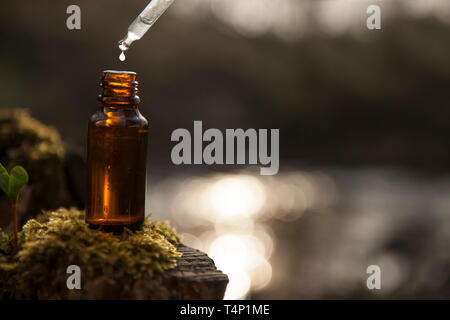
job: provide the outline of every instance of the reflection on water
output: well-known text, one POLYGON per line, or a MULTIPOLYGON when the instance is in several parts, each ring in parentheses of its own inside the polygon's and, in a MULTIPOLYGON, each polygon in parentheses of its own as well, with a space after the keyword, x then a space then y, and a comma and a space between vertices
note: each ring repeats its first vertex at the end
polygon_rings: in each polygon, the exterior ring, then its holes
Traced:
POLYGON ((255 175, 245 172, 230 174, 217 174, 205 177, 181 179, 164 181, 155 187, 156 191, 151 193, 149 203, 155 204, 161 212, 169 212, 174 222, 184 234, 183 242, 207 252, 214 260, 218 268, 227 274, 230 279, 225 298, 230 299, 244 298, 250 290, 255 292, 266 287, 272 278, 272 267, 270 260, 275 241, 269 223, 274 219, 293 221, 299 218, 305 210, 327 205, 332 202, 335 195, 335 187, 332 180, 322 173, 311 173, 292 171, 271 177, 255 175))
POLYGON ((396 169, 380 168, 350 169, 323 168, 319 170, 297 170, 285 171, 275 176, 259 176, 256 171, 244 171, 226 174, 215 174, 204 176, 170 178, 152 185, 148 201, 154 218, 171 220, 183 234, 185 243, 208 253, 219 268, 229 275, 230 282, 226 292, 226 299, 233 299, 250 297, 279 299, 288 298, 328 298, 369 297, 401 298, 448 297, 450 290, 450 183, 450 176, 434 177, 396 169), (372 264, 380 265, 382 272, 382 290, 376 293, 366 289, 366 267, 372 264))

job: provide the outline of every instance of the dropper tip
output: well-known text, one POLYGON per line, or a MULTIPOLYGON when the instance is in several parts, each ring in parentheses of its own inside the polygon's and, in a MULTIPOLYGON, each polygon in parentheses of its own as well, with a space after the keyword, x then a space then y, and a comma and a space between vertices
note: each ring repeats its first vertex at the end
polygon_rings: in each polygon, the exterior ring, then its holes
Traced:
POLYGON ((137 39, 136 38, 132 36, 134 35, 132 33, 128 32, 127 36, 118 42, 119 49, 123 52, 121 54, 119 57, 120 60, 123 61, 125 60, 125 56, 124 52, 128 50, 132 42, 137 39))
POLYGON ((119 41, 118 44, 119 48, 121 51, 125 51, 129 49, 129 44, 127 44, 127 42, 123 39, 119 41))

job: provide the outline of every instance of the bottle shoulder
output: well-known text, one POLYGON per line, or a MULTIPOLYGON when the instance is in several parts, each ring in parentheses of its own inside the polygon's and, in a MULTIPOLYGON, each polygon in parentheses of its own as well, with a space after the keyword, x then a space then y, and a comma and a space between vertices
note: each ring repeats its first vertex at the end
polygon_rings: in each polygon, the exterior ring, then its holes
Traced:
POLYGON ((98 126, 103 126, 138 127, 148 127, 148 120, 140 113, 138 109, 115 109, 99 108, 90 118, 89 125, 98 126))

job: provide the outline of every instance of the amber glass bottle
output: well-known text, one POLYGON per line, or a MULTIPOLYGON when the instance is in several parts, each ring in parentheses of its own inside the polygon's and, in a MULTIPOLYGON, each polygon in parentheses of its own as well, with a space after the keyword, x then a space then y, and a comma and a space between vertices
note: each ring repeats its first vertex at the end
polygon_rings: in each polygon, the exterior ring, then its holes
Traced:
POLYGON ((140 113, 137 106, 141 99, 136 95, 137 89, 136 72, 106 70, 102 73, 101 82, 101 93, 99 97, 99 107, 97 111, 90 119, 88 127, 87 156, 87 186, 86 209, 86 222, 93 227, 101 227, 105 230, 119 231, 125 227, 136 229, 142 224, 145 214, 146 172, 146 157, 148 126, 148 122, 140 113))

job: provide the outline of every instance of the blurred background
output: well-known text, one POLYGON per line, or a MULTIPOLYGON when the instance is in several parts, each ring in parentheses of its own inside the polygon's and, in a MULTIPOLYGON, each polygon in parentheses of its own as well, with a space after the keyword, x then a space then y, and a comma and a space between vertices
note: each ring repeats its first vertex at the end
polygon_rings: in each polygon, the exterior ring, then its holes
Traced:
MULTIPOLYGON (((147 210, 153 219, 170 220, 184 236, 184 243, 207 252, 230 278, 226 298, 290 299, 315 298, 450 298, 450 104, 450 1, 438 0, 178 0, 142 39, 134 43, 127 53, 127 60, 120 63, 117 42, 125 35, 129 24, 147 4, 146 0, 120 1, 31 1, 19 0, 2 3, 0 26, 1 43, 0 58, 0 162, 9 164, 20 163, 30 170, 31 182, 23 196, 31 199, 23 210, 23 218, 60 205, 84 206, 83 163, 88 119, 96 110, 101 70, 111 69, 136 71, 140 82, 141 112, 150 122, 147 210), (170 159, 172 130, 183 127, 193 132, 193 120, 203 120, 203 128, 280 128, 280 172, 274 176, 259 176, 259 167, 173 165, 170 159), (366 268, 374 263, 382 269, 381 290, 366 289, 366 268), (366 29, 367 9, 372 3, 381 7, 382 30, 366 29), (81 7, 81 30, 68 31, 66 8, 72 3, 81 7)), ((1 209, 1 227, 9 226, 9 211, 1 209)))

